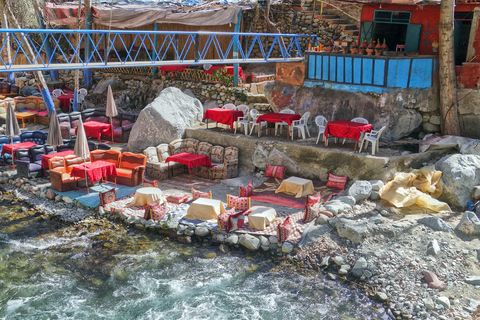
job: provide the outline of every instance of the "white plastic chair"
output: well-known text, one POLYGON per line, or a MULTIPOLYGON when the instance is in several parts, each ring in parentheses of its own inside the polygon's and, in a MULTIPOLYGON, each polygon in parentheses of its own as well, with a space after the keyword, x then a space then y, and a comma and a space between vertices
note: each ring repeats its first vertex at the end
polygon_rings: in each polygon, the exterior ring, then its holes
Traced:
POLYGON ((88 93, 87 89, 83 88, 80 88, 78 92, 84 96, 86 96, 88 93))
POLYGON ((383 126, 380 130, 376 131, 374 130, 370 132, 365 133, 364 137, 361 142, 360 146, 359 151, 361 151, 364 143, 365 141, 365 150, 368 149, 368 143, 369 141, 372 145, 372 155, 375 155, 375 152, 378 152, 379 148, 379 143, 381 135, 386 128, 386 126, 383 126))
POLYGON ((226 104, 221 108, 226 109, 233 110, 237 110, 237 108, 234 104, 228 103, 230 104, 226 104))
POLYGON ((316 143, 317 145, 321 135, 323 134, 324 138, 322 139, 327 142, 326 143, 328 146, 328 141, 326 141, 325 132, 326 127, 328 122, 326 118, 323 116, 320 115, 315 118, 315 122, 318 127, 318 135, 316 143))
POLYGON ((267 128, 267 124, 269 124, 265 121, 261 121, 260 123, 257 123, 257 120, 259 116, 259 114, 258 110, 254 109, 253 109, 251 110, 250 111, 250 116, 252 120, 251 125, 251 129, 250 134, 251 136, 253 132, 255 127, 257 126, 258 128, 258 130, 260 130, 264 127, 267 128))
MULTIPOLYGON (((275 123, 275 135, 277 135, 277 130, 279 129, 283 129, 280 127, 287 126, 288 129, 288 124, 284 121, 279 122, 275 123)), ((282 110, 278 113, 289 114, 295 114, 295 111, 292 110, 288 108, 282 110)))
MULTIPOLYGON (((367 124, 370 122, 366 119, 361 117, 357 117, 353 119, 350 121, 352 122, 360 123, 367 124)), ((363 138, 363 132, 360 138, 361 141, 363 138)), ((346 139, 345 137, 342 143, 343 144, 345 143, 346 139)))
POLYGON ((291 132, 291 137, 293 142, 294 130, 296 128, 298 129, 298 133, 299 137, 301 132, 302 138, 303 139, 305 139, 305 129, 307 133, 310 138, 310 135, 308 127, 308 119, 310 115, 310 112, 305 112, 302 116, 300 120, 296 120, 292 121, 291 132))
POLYGON ((250 109, 249 106, 245 105, 239 105, 236 109, 243 112, 243 117, 239 117, 236 122, 234 134, 236 134, 236 133, 238 126, 243 126, 244 131, 245 135, 248 135, 248 131, 250 123, 250 119, 249 114, 250 109))
POLYGON ((54 89, 52 92, 52 96, 55 96, 53 97, 58 98, 60 96, 66 94, 62 91, 64 90, 58 89, 54 89))

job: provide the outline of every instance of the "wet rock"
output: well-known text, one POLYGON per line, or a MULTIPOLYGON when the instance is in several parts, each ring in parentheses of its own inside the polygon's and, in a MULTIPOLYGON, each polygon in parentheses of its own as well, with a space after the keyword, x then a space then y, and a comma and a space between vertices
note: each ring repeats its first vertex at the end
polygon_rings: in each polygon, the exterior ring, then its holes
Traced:
POLYGON ((213 251, 208 251, 204 253, 203 258, 208 259, 212 259, 216 257, 218 255, 213 251))
POLYGON ((190 236, 181 236, 177 237, 177 238, 180 243, 189 244, 193 241, 192 240, 190 236))
POLYGON ((227 244, 223 243, 221 245, 220 243, 219 250, 223 253, 229 253, 230 251, 230 249, 229 249, 227 244))
POLYGON ((328 267, 330 260, 330 256, 325 256, 327 257, 323 257, 321 263, 320 262, 320 267, 326 267, 324 268, 328 267))
POLYGON ((365 258, 364 257, 360 257, 355 263, 354 268, 353 266, 352 272, 354 276, 358 277, 362 276, 364 272, 367 268, 368 264, 365 258))
POLYGON ((239 243, 245 247, 250 250, 258 250, 260 246, 260 240, 254 236, 247 234, 241 234, 239 238, 239 243))
POLYGON ((278 238, 275 236, 269 236, 268 241, 269 239, 270 244, 278 244, 278 238))
POLYGON ((440 291, 446 290, 445 289, 446 285, 444 281, 439 280, 435 273, 432 272, 427 270, 425 273, 424 277, 425 281, 428 285, 429 288, 437 289, 440 291))
POLYGON ((282 245, 282 252, 285 253, 289 253, 293 251, 294 247, 294 245, 292 243, 288 242, 284 242, 282 245))
POLYGON ((480 276, 473 276, 466 278, 464 281, 469 284, 476 286, 480 286, 480 276))
POLYGON ((344 257, 340 256, 336 256, 331 260, 338 266, 339 266, 343 265, 345 260, 344 257))
POLYGON ((188 229, 183 231, 185 232, 184 233, 186 236, 190 236, 194 235, 195 231, 194 233, 194 230, 188 229))
POLYGON ((166 224, 167 228, 170 229, 176 230, 177 229, 179 225, 178 221, 167 221, 166 224))
POLYGON ((359 181, 354 182, 348 191, 348 195, 354 197, 356 201, 357 202, 363 200, 368 199, 372 190, 372 188, 371 184, 367 181, 361 180, 357 180, 359 181))
POLYGON ((237 245, 239 241, 239 239, 238 235, 234 234, 232 234, 227 237, 229 238, 226 238, 225 243, 229 245, 237 245))
POLYGON ((417 222, 427 226, 433 230, 436 231, 450 232, 453 231, 453 228, 443 221, 440 217, 434 216, 430 216, 432 217, 428 217, 422 218, 417 220, 417 222))
POLYGON ((270 246, 261 245, 261 247, 260 248, 264 251, 268 251, 270 248, 270 246))
POLYGON ((376 298, 381 301, 386 301, 388 300, 388 296, 385 293, 381 292, 377 292, 376 294, 376 298))
POLYGON ((217 243, 223 243, 225 240, 226 236, 224 234, 220 233, 212 233, 212 242, 217 243))
POLYGON ((439 254, 440 252, 440 248, 438 243, 436 239, 433 239, 427 246, 427 255, 431 255, 435 256, 439 254))
POLYGON ((204 227, 197 227, 195 230, 195 235, 199 237, 203 237, 207 236, 210 232, 208 228, 204 227))
POLYGON ((479 219, 474 212, 468 211, 466 211, 462 217, 460 221, 456 227, 455 230, 466 234, 473 235, 480 235, 480 221, 479 219))

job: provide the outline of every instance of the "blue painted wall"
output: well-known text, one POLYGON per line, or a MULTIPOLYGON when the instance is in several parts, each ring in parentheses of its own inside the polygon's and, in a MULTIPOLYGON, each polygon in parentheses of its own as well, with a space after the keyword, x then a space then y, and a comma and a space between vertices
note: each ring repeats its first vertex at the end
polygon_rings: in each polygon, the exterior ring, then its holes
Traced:
POLYGON ((436 57, 432 56, 398 57, 345 55, 341 54, 316 53, 314 54, 308 54, 308 71, 306 81, 311 85, 315 84, 330 87, 341 87, 343 90, 355 92, 381 92, 395 88, 428 88, 432 86, 434 75, 436 71, 436 57))

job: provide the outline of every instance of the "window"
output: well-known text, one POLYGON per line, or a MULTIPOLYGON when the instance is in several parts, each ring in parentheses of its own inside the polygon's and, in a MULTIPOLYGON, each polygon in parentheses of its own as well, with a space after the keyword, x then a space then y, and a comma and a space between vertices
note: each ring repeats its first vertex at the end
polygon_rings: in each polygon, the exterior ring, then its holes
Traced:
POLYGON ((388 23, 405 24, 409 24, 410 22, 411 13, 409 12, 393 11, 382 11, 376 10, 374 14, 374 22, 381 23, 388 23))

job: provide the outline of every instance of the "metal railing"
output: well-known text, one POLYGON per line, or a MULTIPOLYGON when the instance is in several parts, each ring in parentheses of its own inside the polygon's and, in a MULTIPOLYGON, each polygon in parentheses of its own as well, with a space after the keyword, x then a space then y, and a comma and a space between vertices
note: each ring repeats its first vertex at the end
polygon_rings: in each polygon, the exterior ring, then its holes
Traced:
POLYGON ((220 33, 206 32, 103 30, 15 29, 0 29, 1 36, 0 49, 0 72, 25 71, 42 71, 54 69, 77 69, 154 66, 186 64, 191 65, 249 63, 300 61, 304 59, 299 39, 306 36, 316 43, 316 36, 308 35, 260 33, 236 33, 230 32, 220 33), (13 45, 11 62, 6 61, 7 40, 13 45), (27 49, 28 44, 32 48, 33 56, 27 49), (51 50, 47 49, 46 43, 50 44, 51 50))

